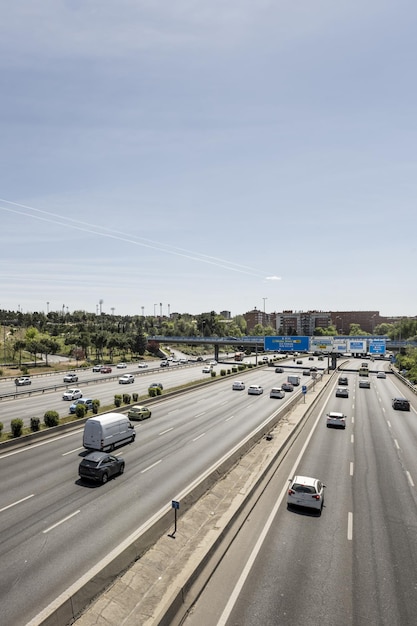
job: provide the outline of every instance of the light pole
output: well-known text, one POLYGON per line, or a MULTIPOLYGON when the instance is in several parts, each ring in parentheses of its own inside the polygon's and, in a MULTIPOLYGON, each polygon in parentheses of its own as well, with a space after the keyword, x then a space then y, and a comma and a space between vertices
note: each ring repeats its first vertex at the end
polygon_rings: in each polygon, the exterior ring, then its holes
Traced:
POLYGON ((375 322, 375 318, 377 314, 373 314, 375 315, 372 315, 371 319, 372 329, 372 335, 374 334, 375 322))
POLYGON ((263 324, 265 327, 266 320, 265 303, 265 302, 268 298, 267 297, 263 297, 263 324))
POLYGON ((156 311, 157 303, 155 303, 154 306, 154 319, 156 316, 156 311))
POLYGON ((339 316, 336 316, 335 320, 336 322, 336 332, 337 330, 337 320, 340 320, 341 324, 340 334, 344 334, 343 331, 343 318, 339 316))

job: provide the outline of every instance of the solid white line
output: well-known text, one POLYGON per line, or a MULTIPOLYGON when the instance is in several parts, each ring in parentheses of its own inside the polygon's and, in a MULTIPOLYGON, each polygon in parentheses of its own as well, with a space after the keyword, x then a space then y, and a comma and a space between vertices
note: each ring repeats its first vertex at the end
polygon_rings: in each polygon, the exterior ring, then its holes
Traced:
POLYGON ((347 536, 347 538, 350 542, 351 541, 353 536, 353 513, 349 511, 348 516, 347 536))
POLYGON ((159 436, 163 435, 173 430, 174 428, 172 427, 170 428, 169 428, 166 430, 159 433, 159 436))
MULTIPOLYGON (((274 520, 282 501, 287 493, 288 487, 286 483, 278 498, 258 539, 240 576, 218 621, 216 626, 225 626, 235 603, 240 593, 258 554, 274 520)), ((291 475, 293 476, 310 441, 318 424, 321 420, 321 413, 317 418, 315 423, 306 440, 291 470, 291 475)))
POLYGON ((354 466, 353 462, 350 462, 350 476, 353 476, 354 470, 354 466))
POLYGON ((394 443, 397 449, 400 449, 400 447, 397 440, 398 439, 394 439, 394 443))
POLYGON ((82 429, 76 430, 66 434, 57 436, 35 444, 31 444, 28 446, 11 452, 5 453, 0 455, 0 460, 11 456, 25 452, 29 452, 33 449, 38 447, 43 446, 61 439, 72 436, 81 432, 82 432, 82 429))
POLYGON ((410 473, 407 471, 406 470, 406 475, 410 484, 410 486, 414 487, 415 486, 412 478, 410 473))
POLYGON ((25 497, 0 509, 0 512, 2 512, 19 504, 35 496, 32 494, 30 495, 25 497))
POLYGON ((207 411, 203 412, 199 414, 198 414, 194 417, 197 418, 201 416, 203 416, 207 413, 205 412, 207 411))
POLYGON ((65 456, 71 454, 75 452, 78 452, 79 450, 83 450, 85 449, 82 445, 81 447, 74 449, 62 454, 62 456, 65 456))
POLYGON ((80 513, 80 510, 78 510, 73 513, 69 515, 53 525, 43 531, 44 535, 45 534, 49 532, 55 528, 73 517, 79 513, 80 513))
POLYGON ((198 440, 206 435, 206 433, 203 433, 201 434, 197 437, 192 440, 194 442, 198 440))
POLYGON ((225 420, 226 422, 234 418, 234 415, 231 416, 225 419, 227 420, 225 420))
POLYGON ((161 459, 146 468, 141 471, 141 473, 144 473, 155 467, 157 465, 163 460, 161 459))

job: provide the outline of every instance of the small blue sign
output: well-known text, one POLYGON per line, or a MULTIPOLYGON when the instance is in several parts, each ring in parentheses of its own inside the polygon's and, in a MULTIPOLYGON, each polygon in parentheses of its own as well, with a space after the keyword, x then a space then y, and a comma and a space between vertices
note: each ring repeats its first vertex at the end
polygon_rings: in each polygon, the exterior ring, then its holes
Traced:
POLYGON ((302 393, 305 394, 307 393, 307 386, 303 385, 302 388, 302 393))
POLYGON ((178 501, 174 501, 173 499, 172 504, 172 508, 177 509, 181 508, 180 507, 180 503, 178 501))

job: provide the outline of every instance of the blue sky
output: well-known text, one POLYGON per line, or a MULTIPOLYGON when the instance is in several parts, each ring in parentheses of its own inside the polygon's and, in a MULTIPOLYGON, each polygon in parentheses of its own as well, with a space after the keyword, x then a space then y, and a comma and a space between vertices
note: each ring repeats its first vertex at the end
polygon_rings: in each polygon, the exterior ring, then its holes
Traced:
POLYGON ((230 0, 118 0, 22 0, 3 4, 0 25, 0 245, 0 309, 34 311, 83 309, 94 312, 100 300, 105 313, 150 315, 175 311, 193 313, 228 310, 235 316, 257 307, 268 312, 287 310, 379 310, 382 315, 416 315, 416 226, 417 156, 415 60, 417 56, 416 3, 403 0, 332 1, 230 0))

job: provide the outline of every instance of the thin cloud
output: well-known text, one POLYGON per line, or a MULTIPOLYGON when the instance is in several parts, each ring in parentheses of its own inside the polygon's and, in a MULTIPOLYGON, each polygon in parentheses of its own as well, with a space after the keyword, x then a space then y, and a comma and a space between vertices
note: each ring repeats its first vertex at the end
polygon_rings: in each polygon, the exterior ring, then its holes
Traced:
POLYGON ((98 226, 68 217, 63 217, 57 214, 0 198, 0 201, 14 206, 10 207, 0 206, 1 210, 38 220, 51 223, 98 236, 117 240, 192 260, 219 267, 223 269, 256 277, 263 278, 263 274, 251 267, 223 259, 195 252, 152 240, 139 237, 135 237, 119 231, 111 230, 103 226, 98 226))

